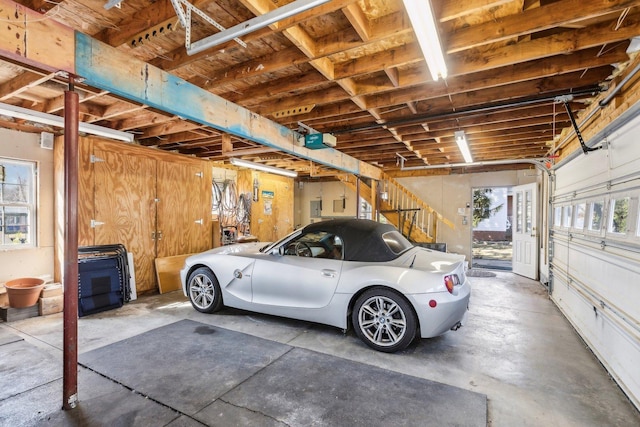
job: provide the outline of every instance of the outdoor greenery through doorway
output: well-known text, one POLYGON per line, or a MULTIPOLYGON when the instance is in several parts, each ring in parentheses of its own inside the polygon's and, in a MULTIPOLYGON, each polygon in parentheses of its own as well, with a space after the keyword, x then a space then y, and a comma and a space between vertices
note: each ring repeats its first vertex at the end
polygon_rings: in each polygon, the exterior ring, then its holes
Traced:
POLYGON ((473 189, 473 198, 471 219, 472 223, 472 267, 511 270, 512 266, 512 241, 511 226, 512 220, 511 197, 511 189, 506 187, 486 187, 473 189))

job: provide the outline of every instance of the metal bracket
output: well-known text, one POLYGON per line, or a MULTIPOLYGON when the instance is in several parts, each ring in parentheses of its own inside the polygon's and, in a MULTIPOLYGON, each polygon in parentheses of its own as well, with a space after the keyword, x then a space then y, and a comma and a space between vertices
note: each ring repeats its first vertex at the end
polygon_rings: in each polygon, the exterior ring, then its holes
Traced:
POLYGON ((92 154, 90 156, 90 163, 93 163, 104 162, 105 160, 98 157, 92 154))
POLYGON ((115 7, 119 9, 121 8, 121 4, 122 0, 110 0, 104 5, 104 9, 109 10, 114 7, 115 7))
POLYGON ((93 219, 91 219, 90 223, 90 227, 92 228, 96 228, 97 226, 104 225, 104 222, 97 221, 93 219))
POLYGON ((602 147, 588 147, 584 141, 580 130, 573 113, 570 107, 569 102, 573 99, 573 95, 566 95, 562 96, 555 97, 555 102, 562 102, 564 105, 573 127, 584 154, 588 154, 589 152, 598 150, 602 147))
MULTIPOLYGON (((182 25, 185 29, 185 46, 188 54, 191 48, 191 32, 192 12, 194 13, 219 30, 224 32, 225 28, 195 6, 190 3, 186 0, 170 0, 178 17, 182 25)), ((232 39, 245 48, 247 47, 246 43, 238 38, 232 39)))

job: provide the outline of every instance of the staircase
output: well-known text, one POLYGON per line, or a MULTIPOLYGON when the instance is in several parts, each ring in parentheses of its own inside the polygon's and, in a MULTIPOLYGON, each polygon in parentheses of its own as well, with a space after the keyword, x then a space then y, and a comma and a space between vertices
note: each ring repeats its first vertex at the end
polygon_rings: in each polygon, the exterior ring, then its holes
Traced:
MULTIPOLYGON (((409 240, 419 243, 436 243, 438 226, 440 222, 454 230, 455 224, 447 219, 388 175, 383 173, 381 180, 377 182, 377 197, 379 212, 386 218, 388 222, 394 224, 409 240), (383 193, 387 197, 380 197, 383 193)), ((367 185, 364 181, 360 181, 359 186, 360 196, 373 206, 374 202, 371 186, 367 185)), ((357 191, 357 177, 353 175, 342 176, 342 182, 353 191, 357 191)))

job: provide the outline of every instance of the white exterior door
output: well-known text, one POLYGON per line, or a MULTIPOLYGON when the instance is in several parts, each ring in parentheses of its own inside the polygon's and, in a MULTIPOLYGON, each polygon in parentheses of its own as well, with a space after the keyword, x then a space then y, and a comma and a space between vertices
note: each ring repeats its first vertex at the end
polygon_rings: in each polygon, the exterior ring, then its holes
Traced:
POLYGON ((533 183, 514 187, 513 186, 514 206, 515 211, 513 215, 514 221, 512 225, 513 233, 513 272, 520 275, 536 280, 538 279, 538 245, 537 202, 538 198, 537 183, 533 183))

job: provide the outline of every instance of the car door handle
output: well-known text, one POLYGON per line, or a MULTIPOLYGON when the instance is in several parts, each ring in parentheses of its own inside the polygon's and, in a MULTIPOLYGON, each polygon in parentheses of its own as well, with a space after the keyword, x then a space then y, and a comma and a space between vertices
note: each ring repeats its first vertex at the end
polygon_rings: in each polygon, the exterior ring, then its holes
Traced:
POLYGON ((336 271, 335 270, 323 269, 322 271, 321 269, 321 274, 326 277, 335 277, 336 273, 336 271))

